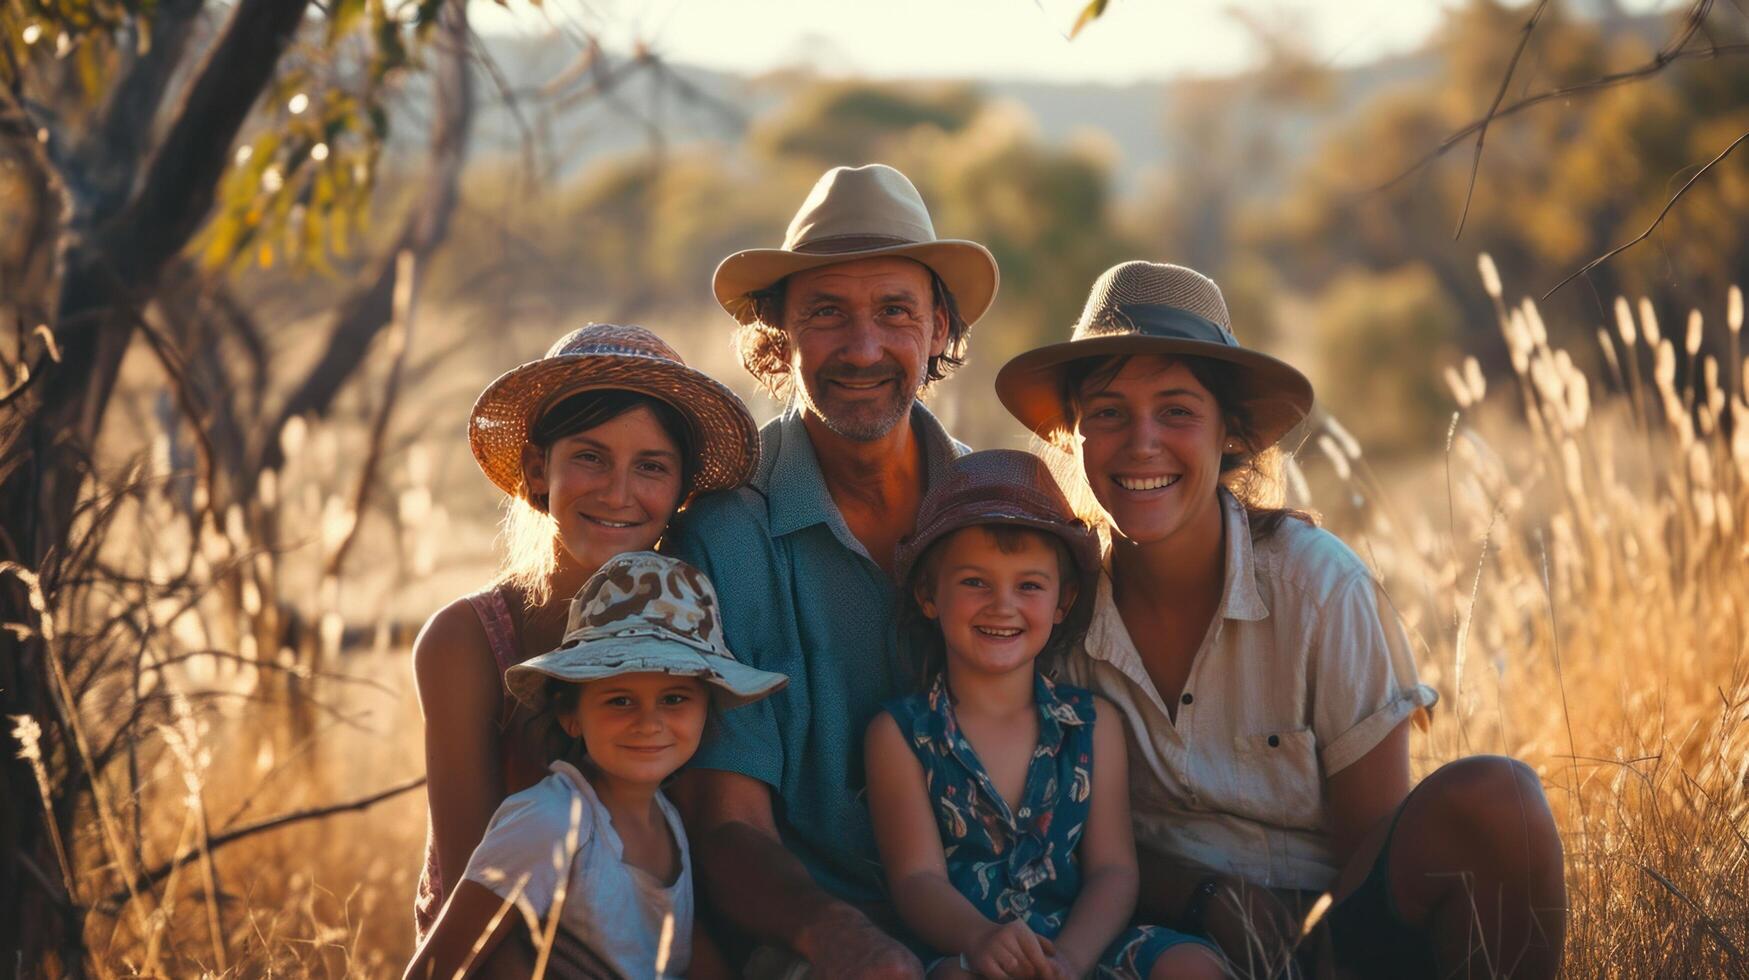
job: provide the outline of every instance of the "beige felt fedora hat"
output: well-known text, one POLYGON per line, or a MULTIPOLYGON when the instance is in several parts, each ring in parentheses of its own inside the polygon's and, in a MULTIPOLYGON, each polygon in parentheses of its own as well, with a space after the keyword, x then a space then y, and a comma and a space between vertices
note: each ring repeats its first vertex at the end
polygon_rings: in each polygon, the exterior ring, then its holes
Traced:
POLYGON ((702 493, 739 486, 750 476, 758 460, 757 427, 742 399, 724 385, 685 364, 675 350, 650 331, 638 326, 596 323, 573 330, 553 344, 544 357, 505 372, 484 390, 473 407, 468 426, 472 452, 487 477, 506 494, 517 495, 523 483, 521 455, 532 428, 545 412, 566 397, 589 389, 624 389, 652 396, 675 407, 691 427, 697 468, 688 492, 702 493))
POLYGON ((871 164, 859 167, 835 167, 821 177, 793 219, 781 248, 744 250, 726 257, 714 272, 713 289, 718 302, 741 323, 751 323, 755 314, 749 294, 768 287, 794 272, 857 259, 887 256, 908 257, 926 265, 944 280, 968 326, 986 313, 998 289, 999 273, 995 259, 986 247, 972 241, 937 238, 926 205, 910 180, 891 166, 871 164))
POLYGON ((1308 415, 1314 399, 1311 383, 1301 372, 1278 359, 1238 345, 1222 293, 1215 281, 1187 267, 1163 263, 1131 260, 1108 269, 1094 282, 1087 304, 1068 341, 1038 348, 1013 357, 998 373, 995 384, 999 399, 1020 422, 1049 440, 1069 427, 1060 383, 1067 364, 1081 359, 1150 354, 1193 356, 1226 361, 1239 367, 1240 401, 1251 417, 1258 445, 1250 447, 1254 452, 1272 445, 1308 415))

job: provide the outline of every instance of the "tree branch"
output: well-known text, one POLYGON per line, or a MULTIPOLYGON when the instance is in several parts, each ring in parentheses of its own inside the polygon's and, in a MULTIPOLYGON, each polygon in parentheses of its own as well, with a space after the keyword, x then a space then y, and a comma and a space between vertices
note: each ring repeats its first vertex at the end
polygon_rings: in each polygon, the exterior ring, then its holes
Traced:
POLYGON ((1459 239, 1465 226, 1477 179, 1488 127, 1497 112, 1506 95, 1517 67, 1540 20, 1548 8, 1550 0, 1539 0, 1538 4, 1523 27, 1518 44, 1507 65, 1496 93, 1476 132, 1476 142, 1469 179, 1462 209, 1453 239, 1459 239))
POLYGON ((337 577, 343 568, 346 558, 358 536, 372 489, 376 487, 378 470, 384 453, 388 427, 397 401, 410 346, 414 298, 417 280, 416 260, 412 252, 402 252, 397 257, 396 283, 391 328, 392 357, 387 379, 383 385, 380 404, 371 428, 367 450, 358 476, 352 504, 354 516, 350 529, 329 558, 324 570, 324 577, 337 577))
POLYGON ((1749 54, 1749 43, 1710 46, 1691 50, 1686 47, 1700 29, 1712 0, 1697 0, 1695 7, 1690 10, 1683 29, 1668 41, 1652 59, 1633 68, 1607 74, 1582 82, 1550 89, 1512 102, 1452 132, 1429 151, 1401 172, 1373 188, 1373 193, 1384 191, 1403 181, 1494 121, 1512 116, 1544 103, 1597 92, 1650 77, 1679 61, 1702 60, 1749 54))
POLYGON ((232 143, 301 23, 310 0, 239 0, 231 19, 190 84, 164 138, 149 161, 141 188, 130 204, 101 235, 102 248, 124 282, 134 285, 150 278, 188 242, 210 210, 220 179, 230 160, 232 143))
MULTIPOLYGON (((422 775, 361 798, 345 802, 292 811, 213 835, 207 843, 206 852, 211 852, 242 839, 302 822, 324 818, 338 813, 360 811, 424 785, 427 777, 422 775)), ((198 847, 188 849, 175 857, 137 875, 132 884, 132 890, 138 891, 165 878, 179 866, 202 857, 202 850, 198 847)), ((130 897, 128 889, 113 892, 107 900, 112 904, 118 904, 130 897)))
POLYGON ((1544 300, 1575 279, 1596 268, 1614 256, 1644 241, 1656 230, 1678 201, 1691 187, 1742 144, 1749 140, 1749 131, 1739 136, 1721 152, 1701 168, 1673 194, 1650 225, 1636 237, 1607 251, 1560 281, 1543 295, 1544 300))
POLYGON ((261 447, 262 459, 257 471, 277 468, 285 461, 277 435, 294 415, 325 414, 337 394, 358 367, 373 340, 392 318, 399 254, 408 251, 421 262, 443 242, 459 196, 459 184, 474 112, 473 80, 469 70, 468 24, 463 0, 452 0, 439 19, 447 55, 437 72, 438 113, 433 125, 430 165, 421 199, 415 202, 396 241, 372 271, 368 282, 346 299, 336 317, 322 355, 287 399, 261 447))
POLYGON ((82 169, 84 180, 97 189, 93 210, 100 214, 114 213, 126 201, 152 133, 157 115, 177 66, 181 64, 187 41, 204 5, 203 0, 162 0, 153 10, 150 50, 132 59, 125 72, 114 83, 96 124, 74 157, 92 161, 82 169))

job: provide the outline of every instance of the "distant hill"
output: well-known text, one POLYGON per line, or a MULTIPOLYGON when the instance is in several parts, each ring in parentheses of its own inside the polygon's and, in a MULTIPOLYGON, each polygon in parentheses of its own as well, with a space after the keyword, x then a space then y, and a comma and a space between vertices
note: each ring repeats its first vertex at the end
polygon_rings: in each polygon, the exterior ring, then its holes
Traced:
MULTIPOLYGON (((634 151, 658 141, 673 149, 710 141, 732 146, 751 121, 782 104, 791 92, 817 78, 802 70, 785 70, 751 78, 687 65, 640 66, 621 54, 590 61, 570 38, 537 39, 483 35, 491 69, 482 68, 479 89, 482 110, 476 128, 475 160, 533 153, 548 176, 567 177, 600 158, 634 151), (567 93, 558 100, 532 99, 543 90, 567 93), (595 94, 601 78, 614 80, 604 96, 595 94)), ((1120 153, 1115 176, 1121 191, 1133 189, 1146 173, 1179 152, 1195 152, 1175 139, 1167 124, 1185 93, 1210 86, 1230 89, 1234 101, 1230 117, 1238 132, 1265 131, 1278 150, 1291 155, 1308 152, 1333 120, 1348 116, 1369 100, 1396 87, 1426 82, 1441 71, 1437 52, 1424 50, 1327 73, 1328 89, 1314 107, 1291 108, 1250 95, 1249 75, 1116 85, 993 81, 976 83, 994 96, 1019 102, 1030 111, 1044 140, 1060 143, 1087 129, 1102 133, 1120 153)), ((1655 45, 1669 29, 1663 15, 1625 16, 1611 4, 1598 2, 1584 12, 1621 32, 1641 35, 1655 45)), ((425 91, 416 85, 407 93, 405 119, 424 119, 425 91)), ((418 146, 424 135, 411 124, 395 133, 394 148, 405 152, 418 146)))

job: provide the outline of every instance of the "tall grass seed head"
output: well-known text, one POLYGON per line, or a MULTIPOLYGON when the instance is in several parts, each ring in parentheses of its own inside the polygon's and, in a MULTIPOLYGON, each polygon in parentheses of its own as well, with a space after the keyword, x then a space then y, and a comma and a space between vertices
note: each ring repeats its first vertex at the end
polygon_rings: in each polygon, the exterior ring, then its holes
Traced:
POLYGON ((1640 316, 1640 324, 1649 345, 1655 345, 1661 340, 1661 333, 1655 309, 1648 297, 1642 297, 1637 305, 1640 316))
POLYGON ((1320 449, 1331 462, 1338 478, 1344 482, 1348 482, 1352 477, 1352 469, 1348 459, 1344 454, 1338 442, 1328 434, 1323 434, 1318 437, 1317 443, 1320 449))
POLYGON ((1636 328, 1631 307, 1626 297, 1618 296, 1614 304, 1614 309, 1618 333, 1625 347, 1632 348, 1637 341, 1636 328))
POLYGON ((1448 365, 1443 370, 1444 379, 1452 394, 1454 400, 1461 409, 1468 409, 1471 404, 1469 388, 1464 378, 1455 367, 1448 365))
POLYGON ((1478 269, 1484 288, 1488 295, 1497 301, 1501 299, 1503 294, 1503 287, 1497 266, 1489 253, 1481 252, 1478 256, 1478 269))
POLYGON ((1486 378, 1481 369, 1478 359, 1473 356, 1466 356, 1463 362, 1463 374, 1466 385, 1472 399, 1475 403, 1479 403, 1486 397, 1486 378))

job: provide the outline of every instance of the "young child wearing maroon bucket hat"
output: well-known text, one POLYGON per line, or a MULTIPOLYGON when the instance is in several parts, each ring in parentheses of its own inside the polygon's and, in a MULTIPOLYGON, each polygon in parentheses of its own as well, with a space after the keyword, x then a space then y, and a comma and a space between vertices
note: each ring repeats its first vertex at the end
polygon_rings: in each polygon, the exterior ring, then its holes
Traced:
POLYGON ((910 602, 907 613, 932 640, 923 647, 923 691, 889 701, 868 728, 865 753, 871 814, 894 906, 932 953, 930 978, 1102 976, 1136 978, 1222 977, 1222 959, 1209 943, 1159 926, 1126 926, 1135 908, 1138 874, 1129 814, 1123 722, 1109 703, 1080 688, 1052 683, 1042 666, 1072 647, 1084 630, 1098 564, 1098 540, 1076 517, 1042 460, 1024 451, 992 450, 963 456, 921 505, 915 533, 899 545, 896 564, 910 602))

